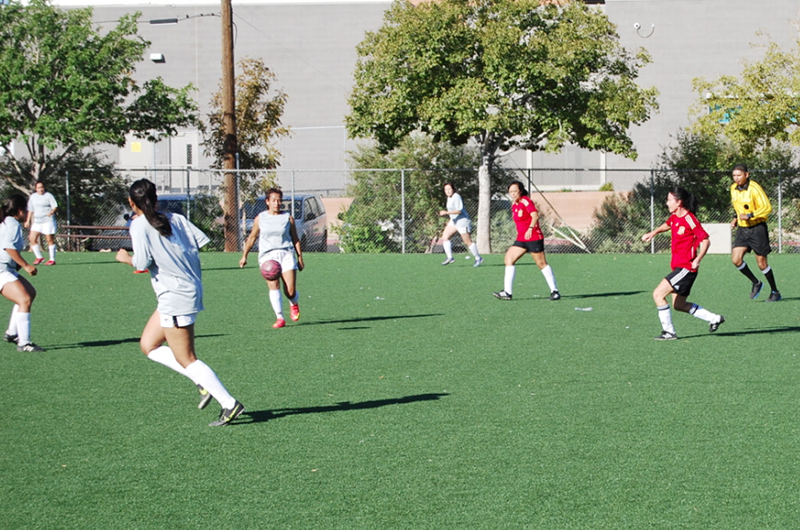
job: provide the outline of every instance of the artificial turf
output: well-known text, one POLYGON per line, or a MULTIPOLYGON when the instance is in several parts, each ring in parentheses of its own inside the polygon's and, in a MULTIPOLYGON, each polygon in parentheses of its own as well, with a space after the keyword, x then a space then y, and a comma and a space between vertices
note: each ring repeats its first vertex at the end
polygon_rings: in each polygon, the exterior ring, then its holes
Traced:
MULTIPOLYGON (((200 412, 192 383, 138 353, 138 337, 156 302, 147 276, 134 274, 108 254, 60 253, 56 267, 39 267, 32 336, 47 352, 19 354, 10 343, 0 347, 0 382, 5 404, 0 430, 0 529, 250 528, 554 528, 794 528, 800 518, 798 307, 797 255, 769 256, 785 300, 766 304, 767 290, 755 301, 748 299, 749 284, 725 256, 706 256, 690 299, 728 319, 716 334, 708 333, 708 324, 683 313, 672 315, 680 341, 654 342, 660 327, 650 292, 668 271, 668 255, 549 254, 563 298, 551 303, 543 276, 527 257, 518 265, 513 302, 495 300, 490 292, 502 290, 503 256, 491 254, 477 270, 463 257, 443 268, 441 255, 366 255, 306 254, 306 270, 299 274, 301 321, 275 331, 266 287, 253 262, 240 271, 236 254, 202 253, 206 308, 196 324, 197 352, 248 410, 231 427, 208 428, 219 412, 216 403, 200 412)), ((6 315, 11 302, 0 301, 6 315)))

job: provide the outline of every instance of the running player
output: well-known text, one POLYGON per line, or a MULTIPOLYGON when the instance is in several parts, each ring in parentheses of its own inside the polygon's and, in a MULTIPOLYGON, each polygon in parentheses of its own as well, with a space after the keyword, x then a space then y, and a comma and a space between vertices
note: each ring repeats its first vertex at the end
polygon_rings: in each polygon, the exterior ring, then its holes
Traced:
POLYGON ((135 268, 136 272, 150 271, 152 287, 157 295, 158 306, 144 328, 140 341, 141 350, 150 359, 168 367, 192 380, 201 392, 200 409, 204 408, 213 396, 221 405, 220 417, 209 426, 226 426, 244 411, 243 405, 229 394, 212 369, 195 356, 194 325, 198 311, 204 310, 199 249, 209 241, 207 236, 180 214, 156 211, 157 199, 155 185, 147 179, 133 182, 129 191, 129 204, 137 216, 130 224, 133 257, 124 248, 118 251, 116 259, 135 268))
POLYGON ((56 224, 55 213, 57 209, 57 204, 53 195, 45 190, 44 182, 37 181, 35 185, 35 192, 29 196, 27 208, 28 212, 24 227, 30 229, 29 237, 31 250, 36 258, 32 265, 38 265, 44 262, 40 246, 40 235, 44 234, 48 244, 49 260, 43 265, 56 265, 56 248, 54 237, 56 230, 56 224))
POLYGON ((688 313, 710 323, 709 331, 714 333, 725 320, 723 316, 711 312, 696 304, 686 302, 693 284, 696 279, 698 267, 710 244, 709 237, 694 214, 697 208, 697 199, 683 188, 675 187, 668 193, 666 203, 670 216, 667 221, 652 231, 642 236, 642 241, 648 242, 657 234, 671 230, 671 271, 660 283, 653 292, 653 296, 662 326, 662 332, 655 340, 676 340, 677 336, 671 318, 670 308, 666 299, 667 295, 672 294, 673 306, 675 310, 688 313))
POLYGON ((552 269, 546 260, 544 245, 544 236, 539 225, 539 214, 522 183, 514 180, 508 187, 508 191, 512 204, 512 216, 517 228, 517 239, 506 252, 505 259, 504 291, 492 293, 496 298, 504 300, 511 300, 515 270, 515 263, 524 255, 529 252, 544 276, 551 292, 548 300, 557 300, 561 298, 552 269))
MULTIPOLYGON (((268 260, 276 261, 281 264, 284 292, 290 302, 290 317, 294 322, 300 319, 299 295, 296 289, 296 272, 304 269, 303 257, 293 218, 289 212, 281 212, 283 194, 280 189, 272 188, 266 191, 267 210, 259 214, 245 243, 242 256, 239 263, 241 269, 246 265, 248 253, 258 239, 259 247, 258 265, 268 260)), ((276 316, 273 328, 283 328, 286 324, 283 314, 280 278, 275 280, 267 280, 270 302, 276 316)))
POLYGON ((448 265, 454 262, 452 250, 452 243, 450 239, 455 233, 459 233, 464 243, 475 258, 474 267, 480 266, 483 260, 478 251, 477 244, 472 241, 470 236, 471 228, 471 222, 460 195, 456 192, 453 184, 449 182, 444 184, 444 192, 447 197, 446 210, 439 210, 439 216, 449 216, 450 220, 446 225, 441 237, 446 258, 442 265, 448 265))
POLYGON ((752 250, 756 255, 756 261, 759 268, 770 284, 771 292, 767 301, 772 302, 781 300, 781 295, 777 288, 772 268, 768 264, 767 256, 771 251, 767 223, 767 219, 772 209, 769 199, 760 185, 749 178, 749 173, 746 165, 740 164, 734 167, 732 173, 734 183, 730 187, 732 203, 736 214, 731 223, 732 228, 738 226, 734 240, 731 257, 733 263, 752 283, 750 298, 754 299, 759 295, 764 283, 757 279, 744 260, 744 255, 752 250))
POLYGON ((6 200, 0 207, 0 293, 15 304, 12 311, 8 329, 3 337, 5 341, 17 344, 17 352, 39 352, 44 350, 29 340, 31 324, 30 311, 37 292, 29 281, 19 275, 18 271, 21 267, 31 276, 38 274, 35 266, 27 263, 20 253, 24 246, 24 240, 20 224, 26 217, 26 201, 24 197, 17 194, 6 200))

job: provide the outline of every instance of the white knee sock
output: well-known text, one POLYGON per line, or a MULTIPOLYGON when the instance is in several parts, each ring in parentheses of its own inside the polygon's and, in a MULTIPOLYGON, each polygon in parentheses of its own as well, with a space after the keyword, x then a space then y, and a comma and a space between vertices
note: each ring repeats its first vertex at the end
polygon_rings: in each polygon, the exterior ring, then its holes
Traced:
POLYGON ((720 315, 711 312, 705 309, 697 304, 693 304, 690 310, 690 314, 698 318, 710 323, 718 323, 721 319, 720 315))
POLYGON ((161 346, 146 354, 148 358, 165 366, 188 378, 196 383, 183 366, 181 366, 176 359, 172 350, 167 346, 161 346))
POLYGON ((37 259, 41 259, 42 257, 40 245, 36 244, 37 245, 31 245, 31 250, 34 254, 36 258, 37 259))
POLYGON ((16 303, 12 310, 8 328, 6 332, 10 336, 17 335, 17 316, 19 307, 16 303))
POLYGON ((25 345, 32 341, 30 339, 31 322, 30 313, 23 313, 18 311, 16 317, 18 341, 17 345, 25 345))
POLYGON ((299 296, 299 292, 297 291, 295 291, 294 295, 290 300, 291 305, 298 305, 299 296))
POLYGON ((476 259, 480 259, 480 253, 479 255, 477 244, 473 242, 469 247, 469 251, 472 253, 475 258, 476 259))
POLYGON ((540 270, 544 276, 549 287, 551 292, 554 291, 558 291, 555 278, 551 267, 549 264, 543 269, 540 270))
POLYGON ((192 379, 208 391, 220 404, 223 408, 228 409, 232 408, 236 401, 228 392, 222 384, 213 370, 202 361, 198 359, 187 367, 186 370, 192 379))
POLYGON ((445 254, 448 259, 452 259, 452 242, 449 240, 443 242, 443 246, 445 254))
POLYGON ((504 285, 504 291, 509 294, 512 294, 513 285, 515 274, 515 265, 505 266, 504 285))
POLYGON ((658 306, 658 315, 661 322, 662 330, 671 333, 675 334, 675 330, 671 318, 670 305, 665 305, 663 306, 658 306))
POLYGON ((270 302, 277 319, 283 319, 282 306, 282 295, 280 289, 276 290, 269 290, 269 296, 270 302))
POLYGON ((49 258, 51 261, 55 261, 56 253, 56 246, 54 243, 53 245, 49 245, 48 249, 49 253, 49 258))

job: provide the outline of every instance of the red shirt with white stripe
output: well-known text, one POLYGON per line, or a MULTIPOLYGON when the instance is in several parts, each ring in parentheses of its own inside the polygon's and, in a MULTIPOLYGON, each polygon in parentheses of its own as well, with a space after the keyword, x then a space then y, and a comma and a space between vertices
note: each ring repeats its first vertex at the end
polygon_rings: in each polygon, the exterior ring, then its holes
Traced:
POLYGON ((692 262, 697 255, 697 250, 701 242, 709 237, 693 213, 687 212, 686 216, 680 217, 673 214, 669 217, 667 223, 671 228, 671 246, 672 254, 671 267, 673 270, 680 267, 695 272, 697 270, 692 268, 692 262))

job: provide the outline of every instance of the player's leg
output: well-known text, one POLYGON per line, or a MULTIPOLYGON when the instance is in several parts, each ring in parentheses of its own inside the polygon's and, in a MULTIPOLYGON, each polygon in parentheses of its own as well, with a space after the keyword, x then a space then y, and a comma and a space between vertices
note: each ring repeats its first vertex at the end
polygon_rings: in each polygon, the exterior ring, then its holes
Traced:
POLYGON ((512 296, 515 273, 515 264, 520 258, 526 254, 527 250, 523 247, 512 245, 507 251, 504 258, 505 269, 504 272, 504 290, 498 293, 493 293, 496 298, 510 300, 512 296))
POLYGON ((280 285, 280 278, 275 280, 266 280, 268 287, 270 304, 276 316, 276 321, 273 325, 274 328, 279 328, 285 326, 285 321, 282 310, 282 297, 280 285))
POLYGON ((14 318, 16 324, 17 346, 18 351, 43 351, 43 349, 31 342, 30 338, 31 324, 31 317, 30 313, 33 302, 36 296, 36 290, 28 280, 20 276, 14 281, 5 284, 0 292, 5 297, 14 303, 16 307, 16 314, 14 318))
MULTIPOLYGON (((715 332, 718 328, 725 320, 723 316, 713 313, 694 303, 687 302, 688 292, 684 294, 675 293, 673 296, 673 308, 678 311, 688 313, 695 317, 710 323, 710 332, 715 332)), ((690 290, 691 286, 690 284, 686 291, 690 290)))
POLYGON ((767 255, 762 255, 756 254, 756 258, 758 266, 761 271, 767 279, 770 286, 771 292, 768 301, 777 301, 781 299, 781 296, 776 284, 774 273, 771 267, 768 263, 767 255))
POLYGON ((763 285, 755 276, 748 266, 744 259, 745 254, 750 250, 750 246, 747 244, 746 231, 744 228, 738 228, 731 253, 731 258, 734 265, 744 275, 751 281, 751 287, 750 298, 755 299, 759 294, 763 285))
POLYGON ((40 232, 31 229, 30 236, 29 235, 30 243, 30 249, 34 254, 36 259, 34 260, 33 265, 37 265, 43 262, 44 260, 42 256, 40 245, 40 232))
POLYGON ((457 233, 457 229, 454 224, 450 220, 447 224, 444 229, 441 237, 444 251, 446 255, 446 258, 442 265, 447 265, 454 262, 453 258, 451 237, 456 233, 457 233))
POLYGON ((472 240, 469 230, 465 228, 463 232, 460 232, 461 237, 468 249, 475 259, 475 263, 474 266, 480 266, 483 260, 478 250, 477 244, 472 240))
POLYGON ((284 288, 284 292, 289 300, 290 302, 290 317, 294 322, 300 319, 299 299, 299 294, 296 288, 297 269, 290 269, 282 271, 282 276, 284 288))
POLYGON ((654 290, 652 295, 658 312, 658 316, 662 327, 662 334, 656 337, 656 340, 672 340, 677 338, 671 317, 670 307, 667 301, 667 296, 673 294, 674 301, 674 288, 665 277, 654 290))
POLYGON ((184 367, 190 378, 207 391, 219 402, 222 408, 220 415, 220 420, 211 425, 222 425, 227 423, 243 412, 244 408, 236 399, 232 397, 211 368, 196 357, 194 339, 194 324, 181 325, 179 316, 175 327, 163 327, 166 339, 173 351, 178 363, 184 367))
POLYGON ((48 264, 55 264, 56 256, 56 246, 53 234, 49 233, 44 235, 47 241, 48 245, 49 259, 48 264))
POLYGON ((551 293, 549 300, 560 300, 560 294, 558 290, 555 278, 551 267, 547 262, 545 252, 543 249, 541 252, 531 252, 531 255, 545 278, 551 293))

